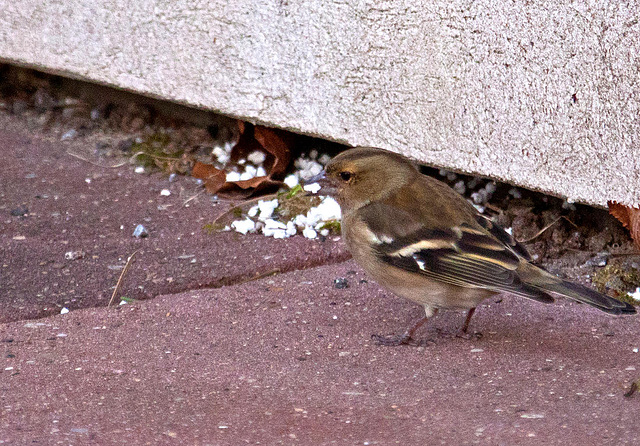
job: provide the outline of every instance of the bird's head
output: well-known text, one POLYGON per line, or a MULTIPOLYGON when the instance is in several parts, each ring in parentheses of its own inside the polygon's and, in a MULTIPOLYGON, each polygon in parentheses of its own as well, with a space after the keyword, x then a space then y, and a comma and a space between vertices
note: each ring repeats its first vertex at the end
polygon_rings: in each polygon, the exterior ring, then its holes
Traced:
POLYGON ((373 201, 383 199, 387 195, 412 181, 419 173, 416 167, 405 158, 395 153, 380 149, 363 147, 358 147, 340 153, 327 164, 324 173, 315 179, 322 187, 318 193, 335 197, 342 207, 354 210, 362 207, 373 201))

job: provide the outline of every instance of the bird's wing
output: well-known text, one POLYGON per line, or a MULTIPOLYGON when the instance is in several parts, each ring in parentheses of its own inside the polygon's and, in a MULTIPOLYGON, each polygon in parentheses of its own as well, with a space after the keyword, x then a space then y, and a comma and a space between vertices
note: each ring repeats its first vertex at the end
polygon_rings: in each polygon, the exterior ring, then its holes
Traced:
POLYGON ((418 273, 431 279, 462 287, 473 288, 484 288, 496 291, 506 291, 545 302, 552 302, 553 298, 542 291, 526 284, 521 281, 516 271, 522 262, 527 262, 530 258, 524 247, 515 241, 512 236, 489 220, 478 214, 476 224, 464 222, 451 227, 430 229, 424 228, 419 220, 419 213, 405 211, 377 201, 361 209, 360 218, 374 235, 374 249, 381 260, 390 265, 414 273, 418 273), (394 224, 401 220, 403 225, 394 224))

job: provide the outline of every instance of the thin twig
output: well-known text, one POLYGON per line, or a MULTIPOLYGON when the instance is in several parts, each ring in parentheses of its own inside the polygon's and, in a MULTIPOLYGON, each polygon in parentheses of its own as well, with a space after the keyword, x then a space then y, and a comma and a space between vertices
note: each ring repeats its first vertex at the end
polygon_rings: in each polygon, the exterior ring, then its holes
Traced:
POLYGON ((578 228, 578 226, 573 222, 565 216, 560 216, 552 222, 547 225, 539 231, 533 236, 528 239, 519 241, 521 243, 528 243, 532 241, 537 238, 553 226, 559 221, 563 219, 570 223, 574 228, 578 228))
POLYGON ((186 206, 188 203, 204 193, 205 191, 204 189, 195 194, 190 197, 183 202, 183 206, 186 206))
POLYGON ((116 284, 115 288, 113 292, 110 300, 108 304, 108 307, 110 307, 121 286, 124 276, 128 270, 130 266, 132 260, 134 256, 139 250, 136 250, 129 256, 123 269, 116 284))
POLYGON ((228 210, 223 213, 215 219, 212 223, 212 225, 216 225, 223 219, 227 217, 231 214, 235 212, 235 210, 239 208, 244 211, 248 206, 261 200, 270 200, 277 197, 277 193, 266 195, 246 200, 241 202, 235 206, 233 206, 228 210))
POLYGON ((180 159, 177 157, 168 157, 151 154, 147 152, 143 151, 139 151, 135 153, 128 160, 132 161, 136 158, 141 155, 145 155, 151 157, 149 158, 168 161, 176 161, 180 159))
POLYGON ((125 161, 114 165, 103 165, 92 161, 83 157, 78 154, 68 151, 66 151, 67 154, 83 161, 95 166, 103 168, 116 168, 121 167, 129 163, 129 161, 125 161))

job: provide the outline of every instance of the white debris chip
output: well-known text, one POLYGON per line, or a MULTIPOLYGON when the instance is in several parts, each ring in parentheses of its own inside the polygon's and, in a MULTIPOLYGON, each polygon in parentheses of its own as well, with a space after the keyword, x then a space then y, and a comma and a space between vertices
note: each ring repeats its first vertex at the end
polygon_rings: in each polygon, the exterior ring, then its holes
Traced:
POLYGON ((222 146, 217 146, 213 149, 212 154, 217 159, 220 164, 224 165, 230 161, 231 151, 235 143, 231 143, 227 142, 222 146))
POLYGON ((256 205, 249 209, 248 213, 248 216, 253 218, 254 217, 258 214, 259 210, 259 206, 257 205, 256 205))
POLYGON ((260 165, 261 164, 265 161, 266 157, 265 153, 261 151, 255 151, 253 152, 247 156, 248 161, 256 165, 260 165))
POLYGON ((286 230, 288 226, 281 222, 271 219, 267 219, 262 229, 262 231, 265 236, 269 236, 273 237, 277 239, 286 238, 287 236, 286 230))
POLYGON ((313 239, 317 238, 317 233, 313 228, 309 227, 305 227, 302 233, 304 237, 309 239, 313 239))
POLYGON ((296 174, 290 174, 284 178, 284 182, 289 188, 293 188, 299 184, 299 180, 296 174))
POLYGON ((316 183, 310 183, 312 184, 307 184, 303 186, 303 189, 308 192, 311 192, 312 194, 316 194, 320 191, 321 187, 320 184, 316 183))
POLYGON ((246 220, 241 220, 235 221, 231 223, 231 227, 236 231, 243 234, 246 234, 255 230, 255 222, 249 218, 244 219, 246 220))
POLYGON ((60 312, 60 314, 65 314, 69 313, 69 309, 65 307, 63 307, 60 312))
POLYGON ((298 170, 299 178, 305 181, 319 174, 323 171, 323 166, 318 162, 308 158, 300 157, 293 163, 298 170))
POLYGON ((638 287, 634 292, 629 295, 635 300, 638 301, 640 301, 640 287, 638 287))
POLYGON ((303 235, 307 238, 313 239, 317 237, 317 231, 321 231, 321 235, 326 235, 329 233, 322 231, 322 227, 327 221, 340 220, 341 214, 339 205, 332 197, 325 197, 321 203, 316 207, 311 208, 306 215, 299 215, 295 217, 293 221, 295 225, 303 230, 303 235))
MULTIPOLYGON (((278 199, 268 200, 261 200, 247 211, 248 218, 235 221, 224 230, 234 230, 243 234, 259 231, 266 236, 277 238, 288 238, 300 232, 306 237, 312 239, 317 238, 319 234, 327 236, 331 231, 323 226, 328 222, 340 220, 341 216, 339 204, 332 198, 319 196, 323 199, 318 206, 312 208, 304 215, 298 215, 293 219, 286 223, 277 220, 274 214, 279 205, 278 199)), ((332 159, 327 155, 318 156, 317 151, 311 151, 308 157, 301 157, 294 163, 298 170, 284 178, 284 182, 289 188, 293 188, 302 182, 322 172, 324 165, 332 159)), ((261 166, 256 167, 246 163, 244 172, 229 172, 226 177, 227 181, 236 181, 248 179, 258 176, 266 176, 265 169, 261 166)), ((263 152, 255 151, 246 158, 249 162, 257 165, 263 162, 267 158, 263 152)), ((304 185, 304 190, 316 194, 321 188, 319 184, 304 185)))
POLYGON ((160 195, 163 196, 170 196, 171 194, 171 192, 167 189, 163 189, 160 191, 160 195))
POLYGON ((226 181, 229 182, 233 182, 240 181, 241 177, 241 174, 237 172, 233 171, 232 172, 228 172, 226 175, 226 181))
POLYGON ((261 214, 257 217, 261 221, 265 221, 271 218, 275 210, 279 204, 278 199, 268 200, 269 201, 261 200, 258 203, 258 207, 261 214))
POLYGON ((247 165, 244 172, 240 175, 240 180, 242 181, 251 179, 255 177, 257 173, 257 168, 251 165, 247 165))

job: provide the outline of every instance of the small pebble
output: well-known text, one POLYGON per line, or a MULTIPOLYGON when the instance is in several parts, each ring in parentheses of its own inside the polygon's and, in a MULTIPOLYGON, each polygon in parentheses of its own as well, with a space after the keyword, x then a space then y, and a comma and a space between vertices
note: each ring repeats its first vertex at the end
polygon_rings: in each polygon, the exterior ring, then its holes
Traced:
POLYGON ((137 166, 134 171, 139 174, 145 173, 145 168, 142 166, 137 166))
POLYGON ((334 280, 334 288, 339 289, 344 289, 350 287, 346 278, 337 278, 335 279, 334 280))
POLYGON ((161 196, 170 196, 171 194, 171 192, 167 189, 162 189, 160 193, 161 196))
POLYGON ((63 307, 60 312, 60 314, 65 314, 69 313, 69 309, 65 307, 63 307))
POLYGON ((177 174, 175 173, 171 173, 169 176, 169 177, 168 181, 171 182, 175 182, 177 178, 177 174))
POLYGON ((61 139, 62 141, 74 139, 77 135, 78 137, 78 131, 75 129, 70 129, 61 136, 61 139))
POLYGON ((133 233, 133 236, 137 238, 145 238, 149 236, 149 234, 147 230, 142 224, 138 224, 135 229, 133 233))
POLYGON ((79 251, 70 251, 66 252, 64 256, 66 260, 76 260, 81 259, 85 257, 85 252, 81 250, 77 250, 79 251))
POLYGON ((522 198, 522 193, 516 188, 514 187, 510 189, 508 193, 513 197, 513 198, 518 199, 522 198))
POLYGON ((601 267, 606 266, 608 261, 609 253, 603 252, 605 253, 599 253, 595 256, 585 262, 586 267, 587 266, 592 266, 601 267))
POLYGON ((465 193, 466 189, 465 183, 462 179, 454 184, 453 189, 461 195, 465 193))
POLYGON ((28 215, 29 211, 26 205, 21 205, 16 208, 10 211, 11 216, 23 216, 28 215))

